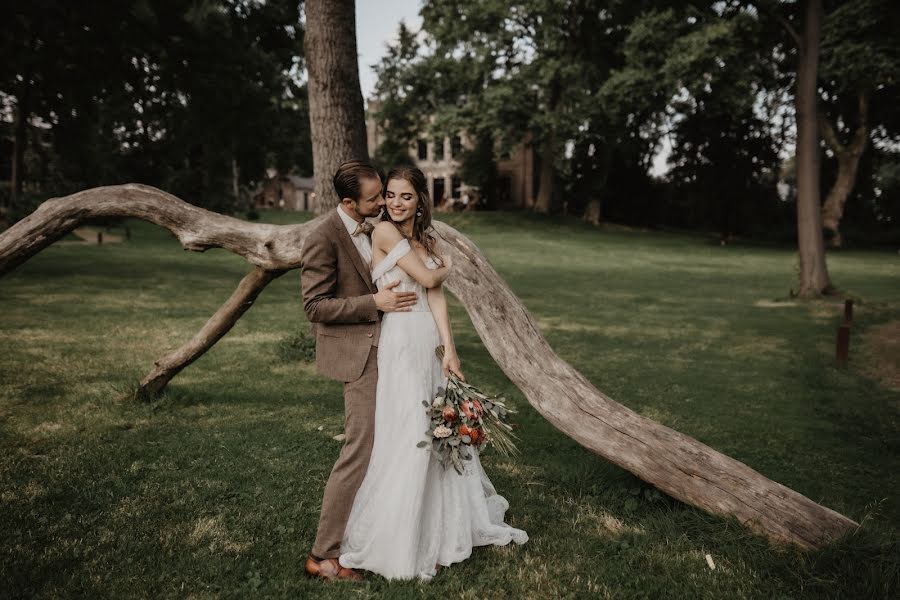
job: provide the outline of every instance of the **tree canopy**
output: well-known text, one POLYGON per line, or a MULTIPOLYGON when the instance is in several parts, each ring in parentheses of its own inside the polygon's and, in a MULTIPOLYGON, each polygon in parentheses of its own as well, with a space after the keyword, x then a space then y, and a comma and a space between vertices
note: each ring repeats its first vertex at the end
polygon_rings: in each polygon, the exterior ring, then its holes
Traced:
MULTIPOLYGON (((524 141, 536 148, 541 168, 534 208, 542 212, 562 209, 580 213, 594 200, 602 197, 604 217, 638 224, 717 229, 726 240, 731 234, 795 235, 793 155, 797 143, 793 103, 797 50, 792 37, 803 24, 802 3, 758 1, 694 2, 596 0, 489 2, 434 0, 423 5, 421 31, 402 26, 398 40, 378 68, 377 116, 387 135, 378 155, 386 162, 408 161, 407 149, 423 131, 438 135, 466 132, 477 169, 463 175, 490 181, 485 158, 496 159, 511 147, 524 141)), ((872 161, 862 163, 848 214, 857 226, 890 227, 890 203, 879 184, 879 164, 897 161, 895 140, 898 130, 892 102, 897 96, 896 14, 885 0, 855 0, 851 2, 826 2, 821 48, 820 111, 840 139, 849 139, 856 117, 859 89, 870 95, 869 125, 865 139, 877 143, 872 161)), ((829 190, 838 177, 831 163, 824 160, 823 189, 829 190)), ((823 157, 834 154, 825 139, 819 149, 823 157)))
POLYGON ((6 116, 0 125, 8 142, 3 149, 3 178, 12 180, 11 198, 27 193, 42 197, 120 181, 139 181, 163 187, 203 205, 222 210, 233 208, 235 185, 260 179, 268 166, 307 175, 312 172, 307 96, 302 78, 302 29, 298 3, 285 0, 261 2, 127 0, 114 3, 91 1, 73 3, 45 0, 16 2, 6 10, 10 18, 0 34, 4 58, 0 63, 0 92, 6 116))

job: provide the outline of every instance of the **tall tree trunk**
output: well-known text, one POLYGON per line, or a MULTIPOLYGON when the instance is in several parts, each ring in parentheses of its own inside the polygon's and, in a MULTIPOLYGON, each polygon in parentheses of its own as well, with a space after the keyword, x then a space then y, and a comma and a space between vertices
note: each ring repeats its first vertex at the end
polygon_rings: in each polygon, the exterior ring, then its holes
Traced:
POLYGON ((309 76, 308 90, 316 200, 314 209, 317 214, 322 214, 337 205, 339 201, 333 189, 332 178, 341 162, 352 159, 368 159, 363 102, 359 79, 355 24, 355 4, 353 0, 307 0, 304 47, 309 76))
POLYGON ((551 132, 543 144, 541 154, 541 164, 538 195, 534 205, 534 212, 544 214, 548 214, 551 210, 552 204, 555 173, 554 162, 554 157, 556 142, 555 134, 551 132))
POLYGON ((588 203, 583 216, 583 220, 595 226, 600 225, 602 220, 602 201, 600 197, 595 195, 588 203))
POLYGON ((232 192, 234 199, 235 206, 239 210, 244 210, 240 200, 240 172, 238 163, 236 157, 233 155, 231 162, 232 172, 232 192))
POLYGON ((14 144, 11 171, 11 184, 9 209, 16 207, 23 193, 24 171, 24 155, 27 148, 28 140, 27 129, 30 110, 30 102, 31 88, 28 75, 22 83, 20 94, 17 99, 16 114, 14 128, 14 144))
POLYGON ((795 98, 797 129, 797 217, 800 278, 798 295, 802 297, 815 297, 829 291, 831 287, 827 270, 821 214, 820 171, 820 156, 817 109, 817 77, 823 9, 822 0, 807 0, 805 8, 804 31, 799 37, 797 79, 795 98))
MULTIPOLYGON (((553 201, 555 170, 554 162, 558 139, 556 130, 551 126, 544 139, 541 152, 541 165, 538 195, 533 209, 537 213, 547 214, 551 212, 553 201)), ((562 92, 561 84, 555 76, 549 84, 549 94, 546 109, 548 115, 552 115, 556 110, 559 104, 562 92)))
MULTIPOLYGON (((766 477, 746 465, 695 440, 636 413, 597 390, 584 376, 556 355, 539 330, 536 322, 473 242, 445 223, 434 223, 442 241, 440 251, 451 257, 455 271, 445 284, 465 307, 477 332, 499 366, 541 415, 571 439, 679 500, 718 515, 733 516, 748 527, 777 541, 793 543, 805 548, 818 548, 858 528, 855 522, 766 477)), ((144 390, 155 391, 214 344, 248 308, 268 282, 288 270, 298 268, 304 238, 324 217, 299 225, 280 226, 250 223, 199 208, 149 186, 132 184, 87 190, 67 197, 46 201, 33 213, 0 234, 0 277, 88 220, 104 217, 134 217, 153 222, 172 231, 185 249, 197 251, 218 247, 230 250, 258 267, 247 275, 229 299, 187 344, 159 360, 153 372, 144 380, 144 390)))
POLYGON ((820 118, 820 127, 823 138, 834 153, 838 163, 837 177, 828 194, 822 209, 822 225, 831 232, 830 244, 837 248, 843 244, 839 228, 846 202, 855 184, 860 160, 868 141, 868 94, 862 90, 858 95, 858 124, 848 145, 842 144, 831 124, 824 118, 820 118))

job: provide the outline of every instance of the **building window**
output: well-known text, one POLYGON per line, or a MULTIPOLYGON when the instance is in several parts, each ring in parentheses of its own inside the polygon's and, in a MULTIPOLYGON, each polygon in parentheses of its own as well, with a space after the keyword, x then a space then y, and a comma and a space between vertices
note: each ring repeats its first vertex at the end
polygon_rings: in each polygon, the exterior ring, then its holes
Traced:
POLYGON ((452 137, 451 144, 451 158, 458 158, 461 154, 462 148, 461 139, 458 135, 452 137))
POLYGON ((444 138, 435 138, 433 144, 434 142, 434 161, 440 161, 444 160, 444 138))
POLYGON ((418 146, 417 155, 419 160, 427 160, 427 141, 422 139, 418 140, 418 146))
POLYGON ((460 198, 461 177, 453 176, 451 182, 451 194, 453 198, 460 198))

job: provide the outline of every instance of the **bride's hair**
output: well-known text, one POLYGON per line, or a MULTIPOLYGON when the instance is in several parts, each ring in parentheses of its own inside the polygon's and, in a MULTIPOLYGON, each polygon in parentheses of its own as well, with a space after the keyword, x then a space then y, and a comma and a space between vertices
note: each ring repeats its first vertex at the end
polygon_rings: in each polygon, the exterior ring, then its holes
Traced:
MULTIPOLYGON (((411 238, 420 243, 433 258, 438 262, 439 266, 443 266, 443 261, 435 252, 436 239, 433 234, 432 221, 432 204, 428 190, 427 180, 423 172, 417 167, 410 165, 401 165, 391 169, 384 180, 384 196, 386 197, 388 185, 392 179, 404 180, 412 185, 418 198, 417 200, 416 213, 421 211, 421 215, 415 214, 411 238)), ((381 219, 392 223, 403 234, 399 224, 392 220, 385 205, 381 219)))

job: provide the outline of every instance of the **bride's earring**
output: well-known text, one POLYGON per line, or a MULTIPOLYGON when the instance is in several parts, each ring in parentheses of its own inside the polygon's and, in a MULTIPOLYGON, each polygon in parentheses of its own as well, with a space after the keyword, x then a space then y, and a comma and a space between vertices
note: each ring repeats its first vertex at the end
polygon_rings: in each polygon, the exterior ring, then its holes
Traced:
POLYGON ((422 217, 423 213, 423 211, 421 207, 418 207, 416 213, 416 217, 422 217))

